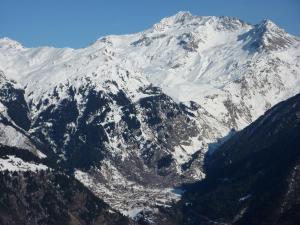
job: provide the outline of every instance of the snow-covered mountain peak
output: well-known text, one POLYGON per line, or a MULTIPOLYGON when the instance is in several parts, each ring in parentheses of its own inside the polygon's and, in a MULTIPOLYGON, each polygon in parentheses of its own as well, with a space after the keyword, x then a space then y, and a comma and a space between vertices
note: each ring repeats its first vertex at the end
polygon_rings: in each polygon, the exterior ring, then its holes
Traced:
POLYGON ((7 37, 3 37, 5 38, 0 38, 0 48, 5 49, 12 49, 21 50, 25 48, 18 42, 7 37))
POLYGON ((284 29, 281 28, 276 24, 272 21, 268 19, 264 19, 264 20, 255 26, 256 32, 262 34, 260 35, 277 36, 292 36, 287 33, 286 33, 284 29))
POLYGON ((180 23, 183 24, 184 22, 192 20, 194 17, 190 12, 186 11, 181 11, 176 14, 172 16, 164 18, 158 23, 154 25, 154 28, 158 30, 161 30, 169 26, 180 23))
POLYGON ((193 18, 196 16, 192 15, 189 11, 179 11, 179 12, 172 16, 171 17, 175 18, 176 22, 180 21, 184 21, 184 20, 193 18))
POLYGON ((161 20, 161 23, 167 23, 171 25, 174 24, 179 23, 183 24, 188 22, 197 17, 193 15, 188 11, 179 11, 179 12, 172 16, 168 17, 165 18, 161 20))
POLYGON ((249 32, 244 35, 240 36, 246 40, 250 40, 249 44, 247 45, 248 49, 252 50, 267 51, 267 52, 286 49, 291 46, 298 43, 299 45, 299 39, 296 37, 289 34, 283 29, 279 27, 273 22, 271 20, 265 19, 260 23, 254 26, 249 32))
POLYGON ((268 19, 265 19, 257 26, 262 27, 266 30, 273 31, 283 30, 277 26, 272 20, 268 19))
POLYGON ((158 23, 153 26, 154 30, 157 31, 163 31, 176 28, 177 29, 181 29, 193 27, 195 28, 200 27, 211 27, 215 30, 217 31, 226 30, 234 30, 249 26, 251 26, 250 25, 238 19, 233 17, 221 16, 220 17, 214 16, 197 16, 193 15, 189 12, 183 11, 181 11, 176 14, 172 16, 164 18, 158 23))

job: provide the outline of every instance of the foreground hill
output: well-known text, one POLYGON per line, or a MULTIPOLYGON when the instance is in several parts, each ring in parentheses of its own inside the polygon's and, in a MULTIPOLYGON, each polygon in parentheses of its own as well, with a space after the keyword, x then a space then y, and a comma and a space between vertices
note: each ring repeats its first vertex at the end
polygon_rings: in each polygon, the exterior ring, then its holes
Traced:
POLYGON ((207 178, 201 182, 186 187, 187 190, 182 199, 168 218, 175 217, 174 221, 179 221, 178 224, 194 225, 211 224, 240 224, 297 225, 300 219, 300 138, 300 94, 278 104, 249 126, 237 133, 222 145, 218 150, 207 157, 207 178))
POLYGON ((43 163, 48 163, 47 161, 39 160, 39 158, 28 152, 26 150, 4 146, 0 146, 0 224, 3 225, 101 225, 122 225, 129 224, 129 220, 118 212, 112 209, 105 203, 93 194, 76 179, 61 172, 57 172, 55 169, 51 169, 43 163))

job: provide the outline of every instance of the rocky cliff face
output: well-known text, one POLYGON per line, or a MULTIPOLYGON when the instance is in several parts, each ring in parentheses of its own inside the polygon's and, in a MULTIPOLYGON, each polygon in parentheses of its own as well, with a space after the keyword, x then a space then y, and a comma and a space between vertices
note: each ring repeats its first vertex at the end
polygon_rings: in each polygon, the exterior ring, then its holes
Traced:
POLYGON ((276 103, 300 92, 299 39, 287 33, 269 20, 254 26, 234 18, 226 17, 198 17, 186 12, 181 12, 174 16, 164 19, 146 31, 130 35, 104 37, 98 40, 92 45, 82 49, 58 49, 49 47, 27 48, 16 42, 6 38, 0 39, 0 68, 3 72, 0 80, 1 132, 0 139, 2 144, 18 147, 30 151, 40 158, 47 158, 57 166, 70 172, 93 192, 116 208, 126 213, 161 204, 168 204, 179 197, 172 191, 175 186, 204 178, 203 161, 208 148, 215 148, 221 144, 225 136, 245 127, 276 103))

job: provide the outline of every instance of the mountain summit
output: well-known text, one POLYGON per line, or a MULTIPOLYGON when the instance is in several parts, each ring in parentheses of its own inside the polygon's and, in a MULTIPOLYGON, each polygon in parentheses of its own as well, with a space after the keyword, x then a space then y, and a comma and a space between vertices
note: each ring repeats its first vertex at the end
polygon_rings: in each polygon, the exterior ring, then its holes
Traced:
POLYGON ((23 46, 18 42, 9 38, 5 37, 3 38, 1 38, 0 41, 0 48, 5 49, 23 49, 23 46))
POLYGON ((154 25, 154 28, 159 31, 162 31, 163 29, 178 27, 199 26, 213 26, 220 29, 223 25, 223 29, 236 29, 245 26, 250 25, 236 18, 224 16, 220 17, 212 16, 195 16, 190 13, 191 12, 185 11, 181 11, 176 14, 170 17, 165 18, 163 19, 158 23, 154 25))

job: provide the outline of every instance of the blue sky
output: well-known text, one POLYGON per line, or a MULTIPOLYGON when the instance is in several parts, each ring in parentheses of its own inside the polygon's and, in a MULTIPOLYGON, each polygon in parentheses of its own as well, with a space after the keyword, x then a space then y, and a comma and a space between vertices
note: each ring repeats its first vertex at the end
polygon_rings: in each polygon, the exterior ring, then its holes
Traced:
POLYGON ((189 11, 196 15, 233 16, 254 24, 259 22, 265 18, 269 18, 290 33, 300 36, 300 0, 105 0, 0 0, 0 37, 9 37, 18 41, 28 47, 34 47, 44 45, 59 47, 69 47, 78 48, 87 46, 99 37, 110 34, 123 34, 141 31, 150 27, 164 17, 172 15, 179 11, 189 11))

